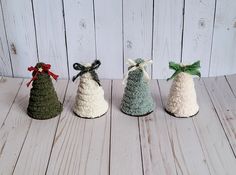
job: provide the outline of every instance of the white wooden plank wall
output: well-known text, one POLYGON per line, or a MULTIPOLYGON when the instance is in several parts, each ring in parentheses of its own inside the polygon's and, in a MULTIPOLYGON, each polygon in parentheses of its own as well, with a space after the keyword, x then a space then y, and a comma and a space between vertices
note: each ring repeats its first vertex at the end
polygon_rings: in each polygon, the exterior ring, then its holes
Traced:
MULTIPOLYGON (((124 44, 124 72, 127 72, 127 62, 126 60, 130 58, 142 58, 151 59, 152 57, 152 30, 153 8, 153 0, 145 0, 147 1, 139 0, 123 0, 123 22, 124 44)), ((151 73, 150 68, 152 66, 148 67, 149 73, 151 73)))
POLYGON ((0 70, 0 75, 12 76, 11 62, 9 53, 7 45, 7 41, 4 25, 2 13, 2 7, 0 2, 0 68, 1 72, 0 70))
POLYGON ((65 17, 66 31, 67 41, 67 45, 69 61, 69 71, 71 76, 75 75, 77 73, 73 68, 73 63, 77 62, 88 63, 86 62, 91 62, 96 58, 95 35, 93 5, 93 0, 85 0, 81 1, 75 0, 64 0, 65 17))
POLYGON ((97 56, 103 63, 101 70, 101 76, 105 78, 121 78, 123 73, 123 54, 122 31, 122 0, 94 0, 94 5, 95 25, 97 56))
POLYGON ((236 72, 235 70, 236 62, 236 27, 236 1, 234 0, 217 0, 216 6, 214 31, 212 49, 212 51, 210 73, 211 76, 215 75, 226 74, 232 74, 236 72))
POLYGON ((34 65, 38 61, 37 54, 36 40, 35 35, 34 20, 31 1, 29 0, 15 1, 17 0, 1 0, 3 14, 6 30, 8 49, 9 47, 12 64, 12 70, 15 77, 23 77, 30 76, 26 68, 30 65, 34 65))
POLYGON ((30 77, 31 75, 27 70, 27 66, 34 65, 38 61, 43 61, 52 64, 52 70, 63 78, 71 77, 76 73, 72 66, 74 62, 90 62, 97 58, 101 59, 102 63, 99 73, 102 78, 122 78, 127 69, 125 64, 127 59, 140 57, 153 59, 154 63, 152 67, 149 71, 153 78, 166 78, 170 76, 172 72, 168 69, 168 62, 171 60, 178 62, 191 63, 196 60, 202 60, 202 76, 211 76, 236 73, 235 69, 236 63, 236 10, 236 1, 232 0, 136 0, 50 0, 42 0, 38 1, 34 0, 0 0, 0 73, 7 76, 24 77, 30 77))
POLYGON ((153 44, 153 58, 154 62, 153 67, 153 78, 165 78, 171 75, 168 67, 168 63, 170 60, 178 62, 181 60, 181 46, 183 15, 183 4, 184 6, 183 0, 159 0, 154 2, 154 9, 153 44))
POLYGON ((48 62, 53 65, 52 70, 55 70, 57 74, 63 77, 68 77, 67 57, 65 44, 65 30, 63 16, 62 0, 42 0, 44 1, 32 0, 34 12, 35 20, 36 33, 38 50, 39 61, 48 62))
POLYGON ((203 76, 208 76, 209 70, 210 59, 212 39, 213 26, 214 18, 215 0, 188 0, 185 2, 184 19, 183 48, 182 52, 183 52, 182 58, 183 62, 188 63, 186 64, 191 63, 197 60, 201 60, 201 72, 203 76))

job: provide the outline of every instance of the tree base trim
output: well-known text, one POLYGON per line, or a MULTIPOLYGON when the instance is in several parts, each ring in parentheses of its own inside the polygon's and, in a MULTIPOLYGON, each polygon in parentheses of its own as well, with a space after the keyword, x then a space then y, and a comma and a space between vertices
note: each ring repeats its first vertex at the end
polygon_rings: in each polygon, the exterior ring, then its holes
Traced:
POLYGON ((75 112, 73 111, 74 114, 78 117, 84 119, 95 119, 100 118, 106 114, 107 112, 107 111, 103 114, 101 116, 93 117, 83 117, 79 115, 75 112))
POLYGON ((199 112, 199 110, 197 111, 198 112, 193 115, 187 117, 183 117, 177 116, 174 114, 170 112, 165 108, 165 111, 170 115, 176 118, 191 118, 196 116, 199 112))
POLYGON ((135 115, 129 114, 125 112, 121 109, 120 109, 122 113, 123 113, 132 117, 138 117, 136 118, 140 117, 144 117, 152 113, 154 111, 151 111, 145 114, 139 115, 135 115))
POLYGON ((32 119, 41 120, 45 120, 57 117, 58 116, 62 113, 61 112, 55 115, 51 116, 43 117, 45 118, 35 116, 31 114, 27 111, 28 116, 32 118, 32 119))

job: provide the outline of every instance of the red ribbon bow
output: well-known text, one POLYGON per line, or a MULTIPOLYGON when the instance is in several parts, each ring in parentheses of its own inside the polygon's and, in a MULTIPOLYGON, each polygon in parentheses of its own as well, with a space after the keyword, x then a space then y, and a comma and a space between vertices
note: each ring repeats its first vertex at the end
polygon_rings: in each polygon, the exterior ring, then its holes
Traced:
POLYGON ((31 80, 27 83, 27 88, 31 83, 31 82, 37 79, 37 75, 42 73, 46 73, 51 76, 53 77, 53 79, 57 80, 57 79, 59 76, 55 74, 48 70, 52 67, 51 66, 50 64, 42 64, 42 68, 32 67, 34 66, 28 67, 28 71, 34 71, 33 73, 34 75, 31 80))

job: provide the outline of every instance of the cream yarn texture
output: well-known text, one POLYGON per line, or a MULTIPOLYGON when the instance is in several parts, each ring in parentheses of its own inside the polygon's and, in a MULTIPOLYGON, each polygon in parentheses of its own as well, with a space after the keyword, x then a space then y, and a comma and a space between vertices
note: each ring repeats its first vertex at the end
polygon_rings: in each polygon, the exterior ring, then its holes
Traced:
POLYGON ((171 87, 166 106, 166 111, 173 115, 177 117, 190 117, 198 113, 199 109, 199 105, 197 104, 197 100, 196 93, 193 80, 192 75, 182 72, 181 71, 174 79, 171 87))
POLYGON ((108 108, 109 107, 107 102, 104 98, 104 91, 102 87, 95 81, 93 79, 90 73, 89 72, 84 74, 80 77, 80 81, 78 89, 74 107, 73 111, 79 116, 85 118, 96 118, 101 116, 107 112, 108 108))

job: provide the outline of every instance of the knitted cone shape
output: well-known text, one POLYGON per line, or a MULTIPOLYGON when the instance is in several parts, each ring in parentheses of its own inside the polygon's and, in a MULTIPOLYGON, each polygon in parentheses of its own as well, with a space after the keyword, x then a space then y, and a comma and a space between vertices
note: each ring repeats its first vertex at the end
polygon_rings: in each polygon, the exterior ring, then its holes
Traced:
MULTIPOLYGON (((32 87, 30 93, 29 106, 28 104, 27 112, 29 116, 35 119, 40 119, 40 120, 52 118, 60 114, 63 108, 61 103, 59 101, 51 79, 50 75, 57 79, 57 75, 55 75, 51 72, 48 70, 47 65, 50 69, 50 66, 43 63, 38 63, 34 68, 30 68, 34 69, 33 75, 33 79, 32 87)), ((31 83, 30 81, 28 85, 31 83)))
POLYGON ((126 86, 124 92, 123 98, 121 104, 121 111, 125 113, 126 114, 133 116, 142 116, 146 115, 150 113, 154 110, 155 105, 153 100, 151 94, 148 81, 146 80, 144 75, 147 75, 145 69, 145 67, 140 67, 141 64, 144 63, 144 60, 139 58, 134 61, 135 65, 129 66, 129 70, 128 75, 126 86))
POLYGON ((197 103, 197 99, 193 80, 192 76, 186 73, 182 72, 177 75, 173 81, 168 98, 167 102, 166 109, 169 113, 177 117, 189 117, 193 116, 198 113, 199 109, 199 107, 197 103))
MULTIPOLYGON (((82 69, 80 73, 81 74, 80 81, 78 88, 77 94, 73 111, 74 111, 74 113, 80 117, 85 118, 89 118, 91 119, 103 116, 108 110, 108 106, 109 107, 107 102, 104 98, 104 91, 101 85, 97 75, 95 71, 93 70, 97 68, 97 67, 93 69, 90 64, 83 65, 85 66, 79 65, 82 69)), ((96 60, 95 62, 100 64, 100 61, 96 60)))
POLYGON ((192 75, 200 75, 200 71, 199 73, 195 68, 189 68, 190 72, 185 70, 175 74, 173 78, 174 78, 169 94, 167 101, 166 107, 166 111, 170 114, 176 117, 189 117, 193 116, 197 114, 199 110, 199 106, 197 102, 197 98, 193 80, 192 75))

